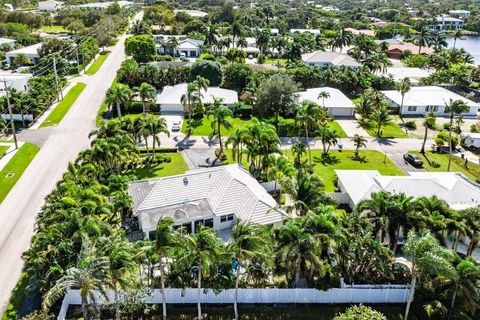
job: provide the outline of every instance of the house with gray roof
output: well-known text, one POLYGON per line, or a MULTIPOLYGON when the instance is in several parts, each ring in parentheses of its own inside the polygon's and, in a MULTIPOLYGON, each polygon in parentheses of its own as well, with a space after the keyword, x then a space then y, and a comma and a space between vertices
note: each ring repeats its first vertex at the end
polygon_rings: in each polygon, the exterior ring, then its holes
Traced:
POLYGON ((222 239, 229 240, 231 233, 231 229, 234 223, 239 220, 265 225, 275 225, 280 223, 287 215, 277 208, 277 203, 250 173, 238 164, 192 170, 184 174, 156 179, 131 182, 128 187, 128 191, 133 200, 133 215, 138 218, 139 225, 145 236, 150 238, 154 236, 157 224, 161 217, 170 217, 174 220, 177 227, 181 227, 190 233, 195 233, 201 225, 215 229, 222 239))
POLYGON ((347 54, 346 53, 334 52, 316 51, 309 53, 303 54, 301 58, 303 63, 308 66, 316 66, 321 68, 330 67, 337 68, 341 67, 345 67, 350 68, 354 70, 358 70, 361 68, 361 64, 347 54))

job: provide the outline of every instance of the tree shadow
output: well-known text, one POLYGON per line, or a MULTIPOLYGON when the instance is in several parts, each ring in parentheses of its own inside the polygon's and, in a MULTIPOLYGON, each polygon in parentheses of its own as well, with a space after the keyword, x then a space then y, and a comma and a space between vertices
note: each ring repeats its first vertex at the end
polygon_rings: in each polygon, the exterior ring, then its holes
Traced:
POLYGON ((335 155, 325 154, 327 155, 322 154, 319 158, 319 156, 314 156, 313 158, 313 162, 317 163, 321 163, 323 165, 332 165, 340 163, 340 159, 338 159, 335 155))
POLYGON ((357 155, 357 156, 354 155, 350 158, 354 161, 355 161, 359 162, 363 164, 367 163, 366 156, 357 155))

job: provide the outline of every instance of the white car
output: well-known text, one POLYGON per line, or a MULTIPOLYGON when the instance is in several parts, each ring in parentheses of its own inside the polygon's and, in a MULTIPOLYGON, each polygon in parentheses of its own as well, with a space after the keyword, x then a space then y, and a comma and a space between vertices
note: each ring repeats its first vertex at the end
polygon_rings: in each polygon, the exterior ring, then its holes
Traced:
POLYGON ((181 121, 174 121, 172 125, 172 131, 180 131, 181 129, 181 121))

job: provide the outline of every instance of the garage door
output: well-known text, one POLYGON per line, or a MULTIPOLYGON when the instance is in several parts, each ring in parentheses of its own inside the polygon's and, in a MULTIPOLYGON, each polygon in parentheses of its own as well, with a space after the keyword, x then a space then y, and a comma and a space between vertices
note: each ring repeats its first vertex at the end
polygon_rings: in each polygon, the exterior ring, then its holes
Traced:
POLYGON ((353 114, 353 108, 329 108, 329 111, 330 115, 335 116, 352 116, 353 114))
POLYGON ((181 105, 175 104, 171 105, 161 105, 161 112, 183 112, 183 106, 180 104, 181 105))

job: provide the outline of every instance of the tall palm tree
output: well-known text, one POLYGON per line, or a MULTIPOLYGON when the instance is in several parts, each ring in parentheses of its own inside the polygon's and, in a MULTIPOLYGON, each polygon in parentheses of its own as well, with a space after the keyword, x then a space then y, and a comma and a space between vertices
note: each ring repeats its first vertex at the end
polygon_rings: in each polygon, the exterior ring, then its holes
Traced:
POLYGON ((395 84, 397 91, 399 91, 401 95, 400 115, 401 118, 404 102, 404 98, 407 92, 408 93, 410 91, 411 87, 411 83, 410 78, 407 77, 395 84))
POLYGON ((235 46, 236 41, 234 40, 237 39, 241 37, 243 33, 242 27, 239 22, 233 22, 230 27, 230 30, 229 30, 232 37, 232 42, 234 46, 235 46))
POLYGON ((188 114, 188 128, 187 135, 190 136, 192 128, 192 122, 193 104, 197 103, 202 100, 200 96, 198 96, 198 86, 196 83, 192 82, 187 85, 187 89, 186 93, 182 95, 181 100, 184 109, 188 114))
POLYGON ((147 138, 152 136, 152 151, 153 157, 155 154, 156 146, 157 142, 160 146, 160 138, 157 136, 161 133, 165 133, 169 138, 170 134, 168 129, 167 124, 165 119, 158 116, 150 115, 145 118, 142 130, 144 134, 146 146, 148 150, 147 138))
POLYGON ((353 36, 351 32, 347 31, 345 29, 341 29, 336 31, 333 37, 329 43, 333 51, 336 48, 340 48, 340 52, 342 52, 343 48, 343 47, 348 46, 352 43, 353 36))
POLYGON ((178 37, 174 36, 170 36, 172 37, 169 37, 167 45, 170 47, 172 57, 175 57, 175 51, 178 45, 179 45, 179 41, 178 37))
POLYGON ((260 53, 263 54, 268 48, 270 41, 270 35, 268 31, 266 30, 262 30, 264 31, 259 32, 256 37, 256 42, 257 46, 260 50, 260 53))
POLYGON ((429 112, 425 117, 424 122, 423 120, 423 125, 425 129, 424 133, 424 137, 422 145, 420 152, 423 154, 425 154, 425 147, 428 134, 428 130, 435 130, 436 128, 436 116, 434 112, 429 112))
POLYGON ((465 217, 466 228, 465 232, 468 237, 470 241, 467 248, 466 256, 468 257, 472 255, 474 250, 477 248, 480 242, 480 205, 475 207, 471 208, 460 211, 460 214, 465 217))
POLYGON ((381 137, 381 131, 382 127, 387 125, 391 123, 392 119, 389 113, 388 107, 385 103, 381 103, 378 107, 372 114, 371 119, 376 123, 377 127, 377 137, 381 137))
MULTIPOLYGON (((315 115, 319 112, 313 109, 319 109, 318 105, 312 103, 307 101, 303 101, 301 105, 298 108, 296 117, 297 123, 299 127, 305 129, 306 143, 308 148, 309 162, 310 167, 312 167, 312 161, 310 144, 309 137, 309 132, 313 127, 316 123, 315 115)), ((299 141, 301 137, 299 134, 299 141)))
POLYGON ((317 138, 322 142, 323 154, 323 155, 327 156, 329 152, 332 145, 334 146, 337 144, 339 136, 337 132, 329 127, 327 123, 323 123, 318 126, 317 134, 317 138))
POLYGON ((208 47, 211 48, 215 45, 217 44, 218 40, 217 41, 218 32, 215 25, 211 24, 207 26, 207 32, 206 34, 205 41, 208 47))
POLYGON ((271 44, 276 50, 277 48, 277 66, 280 66, 280 58, 283 53, 283 49, 286 47, 287 43, 288 43, 286 38, 282 36, 276 36, 271 39, 271 44))
POLYGON ((449 154, 447 171, 449 172, 450 171, 452 155, 452 140, 453 122, 455 118, 459 116, 463 113, 467 112, 471 109, 470 108, 464 101, 460 100, 450 100, 450 102, 446 105, 445 112, 450 114, 449 115, 450 122, 449 131, 449 154))
POLYGON ((211 139, 215 137, 219 139, 219 145, 220 149, 219 154, 223 154, 223 145, 221 133, 221 129, 224 128, 228 131, 232 126, 231 121, 230 123, 229 118, 233 116, 233 113, 231 109, 224 105, 222 100, 215 98, 212 108, 207 112, 208 117, 213 116, 212 123, 211 121, 212 132, 209 137, 211 139))
POLYGON ((202 288, 202 278, 209 275, 213 271, 215 264, 217 264, 224 258, 224 254, 222 250, 222 244, 213 229, 200 226, 196 233, 190 236, 183 238, 183 249, 182 253, 177 263, 196 266, 197 298, 197 319, 201 320, 202 316, 200 299, 202 288))
POLYGON ((321 91, 318 95, 317 99, 322 99, 322 105, 325 109, 325 99, 331 98, 330 97, 330 93, 326 91, 321 91))
POLYGON ((151 102, 155 101, 157 93, 156 88, 151 85, 147 83, 143 82, 138 89, 138 93, 142 101, 143 107, 143 115, 150 111, 150 110, 149 106, 151 102))
POLYGON ((84 239, 79 257, 79 261, 76 267, 72 267, 65 271, 65 275, 59 279, 55 284, 43 297, 43 307, 46 311, 59 299, 64 296, 65 292, 69 289, 79 289, 80 291, 82 313, 84 319, 89 319, 88 310, 88 298, 95 304, 95 292, 99 292, 102 296, 106 298, 105 285, 107 278, 108 260, 104 257, 96 257, 90 247, 90 242, 86 239, 84 239))
POLYGON ((432 35, 430 30, 427 30, 429 29, 425 27, 420 30, 414 38, 415 38, 415 42, 419 47, 418 54, 422 53, 421 52, 422 47, 429 47, 432 41, 432 35))
POLYGON ((110 106, 109 115, 111 111, 111 106, 115 105, 117 109, 117 114, 119 119, 121 119, 121 106, 126 104, 130 101, 132 94, 132 90, 125 84, 118 83, 113 86, 107 90, 106 97, 107 104, 110 106))
POLYGON ((408 319, 410 307, 414 297, 416 287, 417 279, 421 274, 429 275, 430 274, 443 276, 451 278, 455 277, 455 269, 452 264, 454 256, 454 252, 441 246, 435 238, 428 232, 419 238, 416 237, 416 233, 412 230, 408 235, 407 240, 403 249, 405 253, 411 257, 412 261, 411 271, 412 275, 409 294, 405 312, 404 320, 408 319))
POLYGON ((196 95, 199 99, 195 103, 200 105, 203 113, 204 109, 204 108, 202 100, 204 97, 203 98, 203 93, 207 91, 210 81, 207 79, 201 76, 197 75, 195 79, 192 82, 196 88, 197 90, 196 95))
POLYGON ((456 299, 459 294, 468 300, 472 299, 474 296, 478 295, 478 288, 475 284, 480 280, 480 268, 477 264, 472 261, 468 260, 461 260, 455 267, 456 273, 455 277, 452 279, 454 284, 453 292, 450 305, 448 316, 448 320, 450 320, 455 306, 456 299))
POLYGON ((366 147, 366 145, 367 139, 357 134, 356 133, 352 139, 353 143, 354 141, 355 151, 355 157, 358 158, 359 154, 359 149, 364 147, 365 149, 366 147))
POLYGON ((156 251, 158 255, 158 260, 160 272, 160 276, 162 299, 162 315, 164 320, 168 319, 167 318, 166 300, 165 283, 165 275, 166 263, 169 256, 174 246, 178 244, 178 236, 174 228, 174 221, 169 217, 163 217, 158 220, 156 231, 155 245, 156 251))
POLYGON ((288 61, 293 62, 301 59, 302 51, 301 45, 295 42, 289 42, 286 46, 285 52, 284 54, 288 61))
POLYGON ((293 154, 295 159, 294 161, 295 167, 300 167, 301 163, 301 159, 306 150, 306 148, 304 144, 299 141, 294 144, 293 144, 291 149, 292 153, 293 154))
POLYGON ((453 37, 454 41, 453 45, 453 49, 455 49, 456 45, 457 38, 458 39, 462 40, 464 39, 463 36, 463 30, 458 30, 454 32, 451 36, 453 37))
POLYGON ((236 268, 234 302, 234 307, 235 319, 239 320, 239 315, 237 303, 238 299, 238 291, 240 279, 240 269, 246 269, 251 261, 257 257, 267 256, 271 256, 269 234, 261 226, 247 222, 237 222, 232 231, 232 237, 227 250, 232 253, 237 264, 236 268))
POLYGON ((228 147, 228 145, 232 144, 232 156, 237 159, 237 163, 242 164, 243 146, 247 138, 248 138, 248 129, 244 127, 240 127, 242 128, 237 128, 235 132, 229 136, 226 142, 226 147, 228 147))

